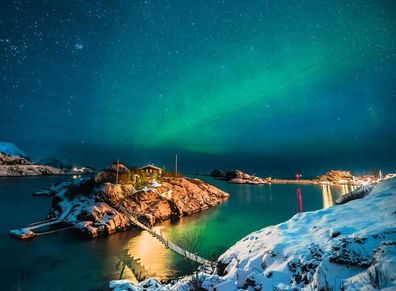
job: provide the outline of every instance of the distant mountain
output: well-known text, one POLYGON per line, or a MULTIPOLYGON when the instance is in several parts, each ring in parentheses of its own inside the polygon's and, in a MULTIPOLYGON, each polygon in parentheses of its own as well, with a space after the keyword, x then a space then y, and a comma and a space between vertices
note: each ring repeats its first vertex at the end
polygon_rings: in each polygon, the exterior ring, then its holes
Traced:
POLYGON ((41 165, 45 165, 50 166, 61 169, 71 170, 73 167, 72 163, 68 160, 61 160, 54 158, 45 158, 41 159, 37 162, 34 164, 41 165))
POLYGON ((65 174, 65 171, 59 168, 47 165, 33 165, 30 158, 21 150, 15 144, 7 142, 0 142, 0 176, 28 176, 51 175, 61 175, 65 174))
POLYGON ((17 157, 28 158, 26 154, 15 145, 15 144, 7 142, 0 142, 0 153, 1 153, 10 157, 17 157))
POLYGON ((32 164, 32 163, 29 157, 13 143, 5 142, 0 142, 0 165, 28 165, 32 164))

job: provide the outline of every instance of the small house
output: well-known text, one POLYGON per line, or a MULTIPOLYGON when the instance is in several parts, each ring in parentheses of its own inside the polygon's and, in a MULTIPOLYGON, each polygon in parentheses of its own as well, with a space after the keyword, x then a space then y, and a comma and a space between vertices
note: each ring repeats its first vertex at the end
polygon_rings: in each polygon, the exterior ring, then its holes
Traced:
POLYGON ((151 164, 144 166, 139 169, 142 174, 147 177, 158 176, 160 176, 162 172, 162 169, 152 164, 151 164))

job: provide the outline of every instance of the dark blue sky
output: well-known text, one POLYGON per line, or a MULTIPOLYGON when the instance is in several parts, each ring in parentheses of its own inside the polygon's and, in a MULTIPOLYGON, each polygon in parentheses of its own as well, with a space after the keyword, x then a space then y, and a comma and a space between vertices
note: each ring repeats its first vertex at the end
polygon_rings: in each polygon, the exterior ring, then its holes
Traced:
POLYGON ((375 168, 395 170, 396 125, 396 4, 392 1, 247 1, 114 1, 4 1, 0 8, 0 100, 1 104, 0 139, 16 143, 35 159, 51 156, 70 159, 78 164, 89 164, 100 167, 118 157, 131 164, 141 164, 149 161, 171 166, 174 153, 178 152, 185 171, 208 170, 215 166, 245 169, 265 173, 294 173, 296 169, 313 175, 334 167, 363 171, 375 168))

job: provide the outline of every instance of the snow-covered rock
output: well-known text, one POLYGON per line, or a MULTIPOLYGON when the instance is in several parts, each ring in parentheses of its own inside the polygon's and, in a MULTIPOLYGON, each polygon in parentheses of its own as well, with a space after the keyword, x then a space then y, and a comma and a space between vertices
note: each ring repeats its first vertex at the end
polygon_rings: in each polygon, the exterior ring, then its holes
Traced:
POLYGON ((354 190, 339 197, 335 202, 337 205, 346 203, 353 200, 362 198, 369 194, 373 189, 375 185, 373 184, 369 184, 371 185, 362 185, 358 188, 354 190))
MULTIPOLYGON (((250 234, 234 245, 219 258, 217 272, 211 275, 202 274, 202 287, 208 290, 291 290, 372 290, 377 289, 396 290, 396 179, 390 179, 377 184, 368 196, 342 205, 316 211, 297 214, 287 222, 274 226, 270 226, 250 234)), ((124 280, 121 285, 112 280, 110 287, 116 290, 151 290, 146 281, 136 285, 124 280)), ((190 282, 187 277, 172 284, 153 286, 152 290, 188 290, 190 282)))

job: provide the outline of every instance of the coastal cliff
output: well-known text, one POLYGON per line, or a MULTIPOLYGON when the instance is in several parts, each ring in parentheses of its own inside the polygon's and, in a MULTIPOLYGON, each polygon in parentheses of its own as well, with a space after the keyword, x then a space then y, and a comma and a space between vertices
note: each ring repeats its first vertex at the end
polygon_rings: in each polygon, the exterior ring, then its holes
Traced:
MULTIPOLYGON (((150 183, 140 190, 135 188, 137 183, 130 183, 116 184, 106 181, 112 178, 112 167, 107 170, 98 173, 96 177, 90 179, 78 180, 71 182, 65 182, 51 188, 51 193, 54 197, 49 217, 58 217, 66 215, 64 222, 74 226, 74 230, 79 233, 91 238, 111 234, 118 231, 122 231, 133 226, 121 209, 125 209, 141 222, 150 227, 156 223, 164 220, 193 214, 219 204, 230 196, 221 190, 198 179, 189 178, 163 177, 160 182, 150 183)), ((128 170, 122 166, 123 173, 128 170)))
POLYGON ((146 290, 152 288, 159 290, 191 290, 193 278, 199 277, 200 290, 287 290, 291 289, 302 290, 368 290, 381 289, 394 290, 396 286, 396 218, 396 178, 377 183, 363 198, 322 210, 297 214, 288 221, 278 225, 266 227, 246 236, 220 256, 217 262, 217 270, 210 274, 201 272, 197 275, 184 277, 170 284, 162 284, 153 278, 134 285, 127 280, 111 281, 109 286, 116 291, 123 290, 146 290))

